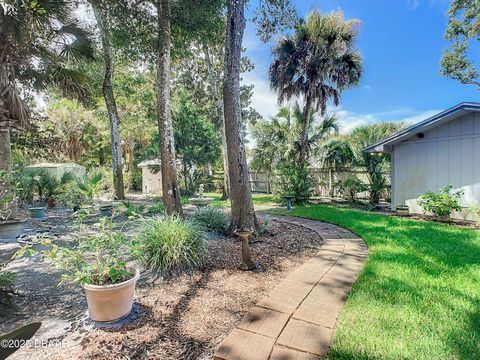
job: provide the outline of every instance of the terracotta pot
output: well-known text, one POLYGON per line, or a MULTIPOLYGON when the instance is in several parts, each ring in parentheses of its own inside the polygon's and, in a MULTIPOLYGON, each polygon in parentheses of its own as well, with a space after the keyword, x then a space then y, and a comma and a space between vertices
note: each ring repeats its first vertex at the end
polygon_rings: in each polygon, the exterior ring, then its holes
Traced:
POLYGON ((55 199, 53 197, 49 197, 47 202, 48 208, 53 208, 55 205, 55 199))
POLYGON ((128 270, 135 273, 134 277, 121 283, 116 284, 99 286, 86 284, 82 285, 85 291, 87 299, 89 314, 89 316, 92 320, 100 322, 107 322, 120 319, 130 314, 133 305, 133 301, 135 290, 135 286, 140 274, 139 269, 129 268, 128 270))

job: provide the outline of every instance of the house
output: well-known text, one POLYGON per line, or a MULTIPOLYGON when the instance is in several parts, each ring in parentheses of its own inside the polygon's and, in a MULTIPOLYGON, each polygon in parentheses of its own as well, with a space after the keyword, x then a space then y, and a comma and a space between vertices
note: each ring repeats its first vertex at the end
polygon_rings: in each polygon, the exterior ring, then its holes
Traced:
MULTIPOLYGON (((450 184, 456 189, 461 189, 465 192, 460 201, 462 207, 469 208, 480 203, 480 103, 461 103, 410 127, 382 141, 367 148, 368 152, 390 153, 392 157, 392 210, 397 205, 408 204, 412 213, 422 213, 422 208, 416 203, 418 197, 428 191, 437 191, 442 187, 450 184)), ((463 218, 468 211, 461 214, 451 214, 455 217, 463 218)))
POLYGON ((159 159, 153 159, 149 160, 145 160, 137 165, 141 170, 142 174, 142 194, 160 194, 162 190, 162 180, 160 168, 161 163, 159 159))

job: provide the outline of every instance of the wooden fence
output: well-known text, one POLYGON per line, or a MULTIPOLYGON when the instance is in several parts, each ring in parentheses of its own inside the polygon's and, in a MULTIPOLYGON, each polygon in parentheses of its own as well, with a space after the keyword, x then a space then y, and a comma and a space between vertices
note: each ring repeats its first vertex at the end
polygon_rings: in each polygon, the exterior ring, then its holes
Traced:
MULTIPOLYGON (((366 172, 358 170, 333 171, 329 169, 313 169, 313 176, 315 180, 314 192, 314 196, 325 197, 329 197, 332 193, 334 197, 339 195, 338 190, 333 186, 338 182, 350 178, 356 178, 362 181, 363 183, 368 184, 368 178, 366 172)), ((250 173, 250 181, 252 192, 263 193, 272 193, 272 179, 264 172, 250 173)), ((367 193, 360 193, 357 197, 362 198, 367 197, 367 193)), ((390 174, 386 173, 387 178, 390 182, 390 174)))

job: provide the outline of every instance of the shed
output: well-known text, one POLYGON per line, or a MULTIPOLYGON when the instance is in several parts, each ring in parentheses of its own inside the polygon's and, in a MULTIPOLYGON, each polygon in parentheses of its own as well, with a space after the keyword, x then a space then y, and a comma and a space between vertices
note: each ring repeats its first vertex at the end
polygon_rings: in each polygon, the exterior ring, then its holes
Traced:
POLYGON ((157 194, 161 193, 162 189, 162 180, 160 168, 161 163, 159 159, 150 159, 142 162, 137 165, 141 170, 142 176, 142 194, 157 194))
POLYGON ((74 176, 79 177, 84 177, 86 172, 84 167, 80 165, 73 163, 40 163, 26 167, 26 170, 43 170, 59 178, 66 172, 71 172, 74 176))
MULTIPOLYGON (((422 209, 417 203, 418 197, 428 191, 437 191, 442 187, 450 184, 455 189, 461 189, 465 192, 460 200, 461 206, 467 208, 478 205, 480 201, 480 103, 461 103, 414 125, 366 149, 370 152, 390 153, 392 157, 392 210, 397 205, 409 205, 411 213, 421 213, 422 209)), ((456 213, 451 215, 458 218, 464 218, 469 215, 456 213)))

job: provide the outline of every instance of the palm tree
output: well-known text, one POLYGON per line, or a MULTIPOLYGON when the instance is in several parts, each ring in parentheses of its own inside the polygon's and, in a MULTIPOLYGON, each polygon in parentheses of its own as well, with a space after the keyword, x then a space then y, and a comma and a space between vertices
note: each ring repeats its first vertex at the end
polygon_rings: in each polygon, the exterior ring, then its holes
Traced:
POLYGON ((303 124, 300 145, 300 161, 306 161, 308 148, 307 142, 311 109, 319 110, 322 116, 326 111, 327 100, 332 99, 335 105, 339 104, 341 91, 358 83, 363 71, 362 60, 355 47, 355 43, 358 36, 358 20, 345 21, 342 12, 334 12, 328 15, 323 15, 318 11, 314 10, 309 15, 305 23, 298 26, 293 35, 289 35, 281 39, 273 50, 274 60, 269 71, 269 75, 271 88, 277 91, 280 103, 302 95, 304 100, 303 117, 307 120, 303 124))
POLYGON ((289 148, 289 141, 291 128, 290 123, 290 114, 289 109, 285 108, 280 110, 278 115, 267 120, 261 119, 252 127, 252 135, 256 142, 256 145, 252 152, 252 158, 250 164, 251 169, 257 172, 264 171, 270 176, 278 162, 281 158, 285 157, 290 153, 289 148))
POLYGON ((31 90, 42 90, 50 86, 57 86, 65 96, 74 97, 86 102, 89 97, 87 77, 82 73, 66 67, 73 60, 93 60, 93 47, 87 32, 80 27, 72 16, 74 9, 72 1, 63 0, 40 0, 34 1, 9 0, 0 2, 0 141, 1 147, 0 170, 10 171, 12 161, 10 132, 24 130, 28 123, 29 115, 29 109, 23 100, 20 88, 31 90))
POLYGON ((403 122, 382 122, 384 123, 373 124, 357 127, 349 134, 348 139, 353 146, 356 153, 356 165, 361 167, 366 171, 369 183, 369 188, 370 204, 377 205, 382 194, 388 186, 387 177, 384 175, 389 171, 390 163, 390 158, 389 154, 381 154, 369 153, 364 150, 367 146, 374 144, 404 129, 408 125, 403 122))
POLYGON ((307 118, 305 115, 306 113, 305 108, 301 108, 298 102, 296 102, 291 111, 291 116, 292 122, 291 129, 291 133, 293 137, 293 141, 291 148, 292 153, 290 157, 300 163, 309 158, 329 136, 338 134, 339 128, 337 115, 327 113, 319 116, 318 112, 313 109, 309 109, 307 118), (302 156, 302 147, 304 147, 304 153, 302 156))
POLYGON ((347 168, 354 164, 355 160, 355 155, 353 150, 350 144, 346 140, 340 139, 335 139, 325 144, 322 148, 322 162, 324 167, 335 170, 338 170, 342 168, 347 168))
POLYGON ((339 169, 351 167, 355 162, 356 158, 353 149, 347 141, 343 139, 335 139, 330 141, 323 145, 321 149, 322 155, 322 160, 323 166, 329 169, 330 197, 334 198, 334 176, 332 171, 338 172, 339 169))
MULTIPOLYGON (((253 150, 253 154, 251 163, 251 167, 257 171, 263 170, 270 174, 278 163, 282 160, 288 160, 292 162, 300 162, 300 157, 301 135, 305 123, 304 112, 297 101, 292 109, 282 108, 277 115, 269 120, 258 121, 253 128, 252 134, 256 141, 256 146, 253 150)), ((312 109, 309 115, 308 127, 306 145, 306 153, 307 159, 321 148, 321 144, 329 137, 338 133, 339 129, 337 117, 333 114, 326 114, 320 118, 317 112, 312 109)))

